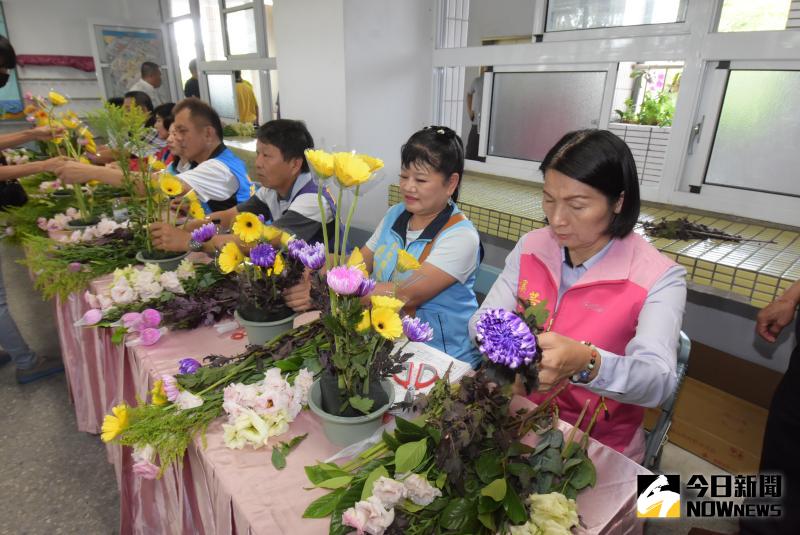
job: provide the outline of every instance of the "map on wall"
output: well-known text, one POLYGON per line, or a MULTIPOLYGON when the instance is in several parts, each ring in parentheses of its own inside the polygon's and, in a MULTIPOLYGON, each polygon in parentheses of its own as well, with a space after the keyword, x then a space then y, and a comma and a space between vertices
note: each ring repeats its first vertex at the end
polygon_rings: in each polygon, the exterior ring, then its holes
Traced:
MULTIPOLYGON (((98 62, 101 66, 105 90, 106 98, 123 95, 140 77, 141 64, 146 61, 150 61, 162 66, 166 63, 165 58, 163 37, 160 29, 143 29, 94 25, 97 44, 98 62)), ((166 70, 162 76, 163 82, 158 92, 169 101, 169 82, 166 70)))

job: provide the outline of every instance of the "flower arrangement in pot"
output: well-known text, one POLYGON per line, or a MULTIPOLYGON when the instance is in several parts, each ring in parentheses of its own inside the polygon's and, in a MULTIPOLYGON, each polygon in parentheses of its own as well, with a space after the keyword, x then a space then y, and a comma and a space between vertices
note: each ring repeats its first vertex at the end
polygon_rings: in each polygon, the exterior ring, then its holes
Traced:
MULTIPOLYGON (((415 318, 400 315, 405 302, 391 296, 370 296, 376 284, 370 277, 357 249, 347 258, 346 249, 347 237, 362 186, 375 178, 376 172, 383 167, 383 161, 370 156, 344 152, 331 154, 318 150, 308 150, 305 157, 322 184, 325 180, 334 183, 339 189, 337 206, 341 207, 343 192, 352 187, 354 196, 344 225, 336 224, 333 247, 329 243, 330 237, 325 233, 325 250, 332 251, 328 258, 324 278, 319 272, 311 279, 326 288, 330 304, 323 308, 322 318, 328 343, 326 348, 319 351, 323 374, 312 387, 308 406, 322 419, 326 434, 332 442, 343 445, 356 442, 371 435, 382 424, 382 417, 393 401, 394 389, 388 378, 401 371, 403 363, 412 355, 404 352, 405 344, 398 347, 396 342, 429 341, 433 335, 431 327, 415 318)), ((322 206, 320 186, 320 211, 322 206)))
MULTIPOLYGON (((242 246, 233 241, 225 243, 217 259, 221 272, 235 276, 239 287, 239 300, 235 314, 236 319, 246 329, 250 343, 260 345, 291 328, 295 313, 284 303, 283 290, 297 284, 306 268, 303 260, 317 250, 324 256, 321 244, 310 245, 273 226, 265 225, 259 217, 251 213, 242 212, 235 218, 232 228, 233 234, 239 239, 242 246)), ((200 233, 211 233, 213 224, 208 224, 198 230, 193 238, 202 243, 211 237, 200 233)))

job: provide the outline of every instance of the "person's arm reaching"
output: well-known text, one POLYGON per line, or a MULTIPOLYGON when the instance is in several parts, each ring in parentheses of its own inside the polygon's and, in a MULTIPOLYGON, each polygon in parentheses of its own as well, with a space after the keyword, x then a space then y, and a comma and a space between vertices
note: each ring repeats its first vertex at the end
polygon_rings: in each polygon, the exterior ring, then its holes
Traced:
POLYGON ((62 134, 64 130, 63 127, 52 128, 48 126, 39 126, 31 129, 0 135, 0 149, 4 149, 14 147, 25 144, 32 141, 47 141, 62 134))
POLYGON ((12 165, 0 166, 0 182, 3 182, 43 172, 52 172, 64 163, 62 158, 57 157, 51 159, 27 163, 19 165, 12 165))

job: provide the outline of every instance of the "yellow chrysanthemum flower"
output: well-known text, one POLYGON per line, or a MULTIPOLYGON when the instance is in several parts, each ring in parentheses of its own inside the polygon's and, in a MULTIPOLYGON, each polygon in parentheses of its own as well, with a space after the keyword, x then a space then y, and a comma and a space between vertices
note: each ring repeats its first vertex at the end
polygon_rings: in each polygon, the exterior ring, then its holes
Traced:
POLYGON ((223 246, 218 259, 220 270, 224 273, 230 273, 236 269, 244 260, 244 256, 238 246, 233 242, 229 242, 223 246))
POLYGON ((340 184, 344 187, 349 187, 358 185, 367 182, 372 175, 369 165, 362 159, 349 152, 341 152, 334 155, 334 173, 340 184))
POLYGON ((399 249, 397 255, 397 268, 399 272, 403 273, 405 272, 419 269, 421 266, 417 259, 412 255, 403 249, 399 249))
POLYGON ((162 171, 166 169, 166 165, 162 161, 155 159, 150 165, 151 169, 154 171, 162 171))
POLYGON ((381 159, 364 154, 357 154, 356 156, 365 162, 369 166, 371 174, 384 167, 384 163, 381 159))
POLYGON ((271 276, 273 275, 277 276, 281 275, 285 267, 285 263, 281 254, 277 253, 275 258, 274 263, 272 268, 266 269, 267 276, 271 276))
POLYGON ((334 156, 327 152, 320 150, 307 149, 304 153, 309 164, 315 172, 320 178, 329 178, 334 172, 334 156))
POLYGON ((232 232, 240 239, 245 242, 252 242, 258 240, 262 235, 264 226, 255 214, 247 212, 242 212, 236 216, 232 228, 232 232))
POLYGON ((123 403, 112 408, 112 415, 106 415, 104 418, 101 430, 102 430, 101 438, 103 442, 108 442, 112 440, 124 431, 128 426, 129 421, 128 414, 128 409, 127 405, 123 403))
POLYGON ((68 102, 67 98, 60 94, 54 91, 50 91, 48 94, 48 98, 54 106, 59 106, 67 104, 68 102))
POLYGON ((369 273, 366 267, 365 261, 361 252, 359 248, 354 248, 347 262, 347 266, 354 267, 358 268, 362 273, 365 277, 369 277, 369 273))
POLYGON ((282 230, 270 225, 264 225, 262 233, 263 238, 270 242, 273 242, 277 240, 282 236, 283 232, 282 230))
POLYGON ((362 317, 361 320, 356 327, 356 331, 363 334, 367 332, 371 327, 371 319, 369 310, 365 309, 362 313, 362 317))
POLYGON ((391 296, 372 295, 370 299, 373 308, 387 308, 395 312, 399 312, 401 310, 405 303, 401 300, 391 296))
POLYGON ((80 122, 77 120, 70 117, 64 117, 61 122, 64 127, 70 130, 74 130, 78 128, 80 126, 80 122))
POLYGON ((161 406, 167 403, 168 399, 163 386, 163 381, 160 379, 155 382, 152 390, 150 391, 151 395, 152 404, 157 406, 161 406))
POLYGON ((195 201, 196 202, 190 202, 189 207, 189 214, 192 218, 197 219, 203 219, 205 216, 205 212, 201 204, 195 201))
POLYGON ((161 191, 166 195, 170 197, 174 197, 180 194, 183 190, 183 186, 178 178, 170 174, 163 174, 159 180, 159 186, 161 191))
POLYGON ((403 335, 403 328, 402 321, 397 312, 389 308, 373 308, 371 314, 371 323, 376 332, 386 339, 392 341, 403 335))
POLYGON ((294 235, 290 234, 286 232, 282 232, 280 236, 280 241, 283 247, 287 247, 290 242, 294 240, 294 235))

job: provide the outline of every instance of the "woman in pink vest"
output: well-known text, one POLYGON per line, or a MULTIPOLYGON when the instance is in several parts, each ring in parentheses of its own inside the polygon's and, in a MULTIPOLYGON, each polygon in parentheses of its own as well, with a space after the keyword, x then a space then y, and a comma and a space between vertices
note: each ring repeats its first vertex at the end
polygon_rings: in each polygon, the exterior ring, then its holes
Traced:
POLYGON ((658 406, 670 396, 676 386, 676 353, 686 297, 685 270, 667 258, 633 231, 639 215, 640 203, 637 173, 633 156, 625 143, 607 130, 585 130, 567 133, 548 153, 539 167, 544 175, 542 204, 549 226, 529 232, 521 238, 507 258, 504 269, 470 323, 470 336, 475 337, 475 324, 485 308, 515 309, 518 297, 528 302, 546 301, 549 317, 538 340, 542 353, 539 372, 540 390, 529 398, 540 403, 548 391, 565 380, 571 382, 557 397, 560 418, 574 424, 587 401, 590 416, 603 400, 606 406, 592 432, 593 437, 641 463, 644 453, 644 434, 642 427, 644 408, 658 406))

